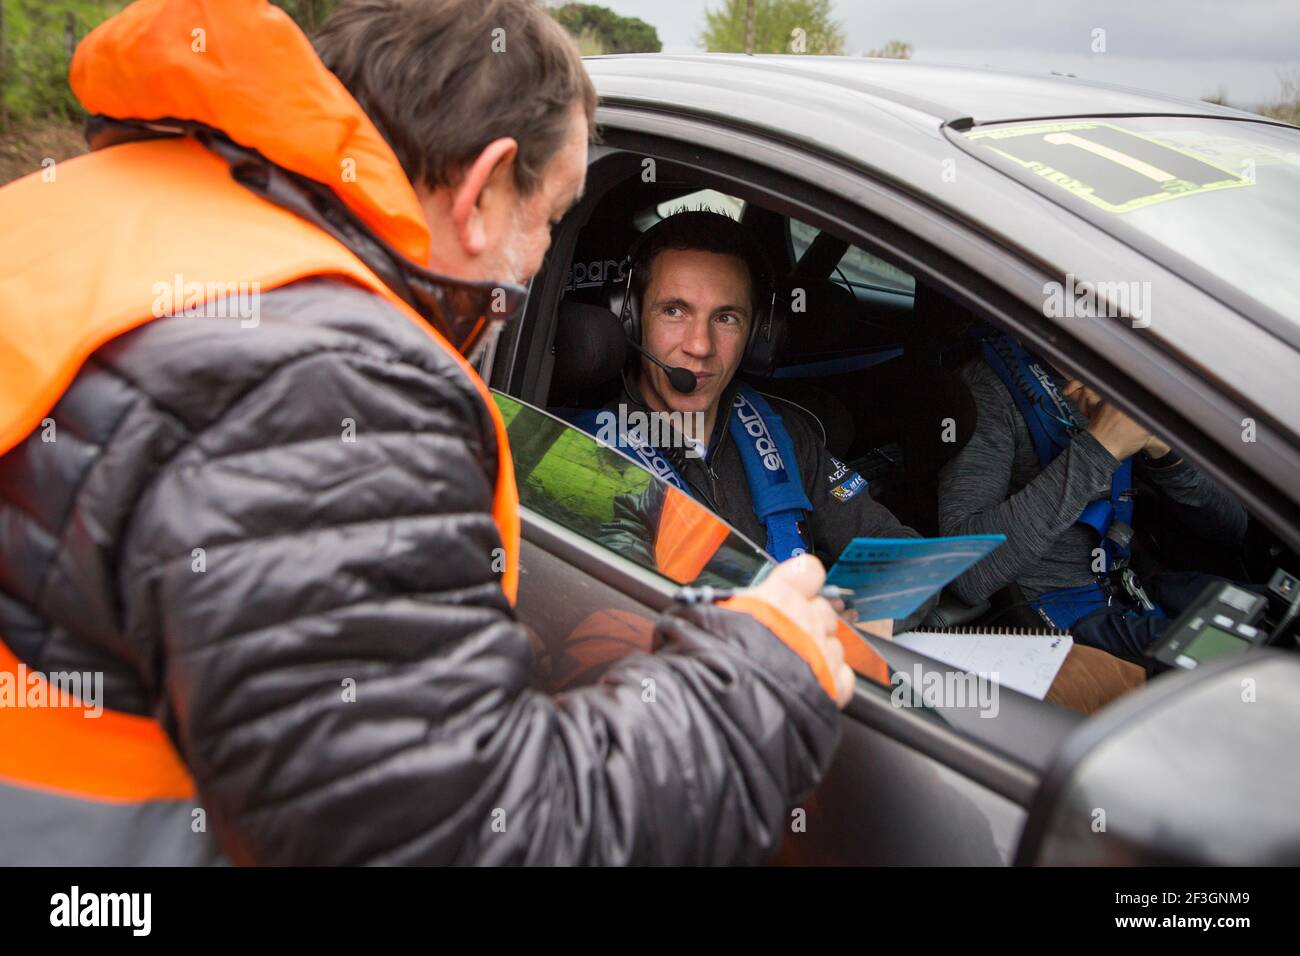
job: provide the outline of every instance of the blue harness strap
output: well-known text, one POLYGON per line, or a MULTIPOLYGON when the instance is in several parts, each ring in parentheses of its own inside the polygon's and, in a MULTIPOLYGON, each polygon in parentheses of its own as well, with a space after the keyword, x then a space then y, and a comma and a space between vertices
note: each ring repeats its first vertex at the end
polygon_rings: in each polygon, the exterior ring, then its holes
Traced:
MULTIPOLYGON (((984 360, 1003 382, 1024 419, 1041 466, 1045 467, 1069 445, 1071 434, 1078 425, 1069 402, 1061 394, 1045 364, 1011 336, 997 335, 985 338, 981 343, 984 360)), ((1109 572, 1123 565, 1129 555, 1134 506, 1132 495, 1133 460, 1131 456, 1122 462, 1112 476, 1109 497, 1089 503, 1075 521, 1096 531, 1104 552, 1103 572, 1109 572)), ((1111 603, 1110 599, 1099 583, 1046 592, 1031 604, 1055 627, 1068 628, 1081 617, 1111 603)))
POLYGON ((1096 582, 1076 587, 1064 588, 1046 592, 1029 604, 1051 627, 1064 630, 1068 629, 1079 619, 1101 608, 1109 605, 1109 598, 1100 584, 1096 582))
POLYGON ((793 443, 782 421, 756 391, 743 384, 736 394, 728 426, 730 435, 739 449, 755 515, 768 531, 767 551, 778 560, 785 560, 809 550, 799 524, 813 508, 802 486, 793 443))
MULTIPOLYGON (((729 434, 737 446, 745 473, 754 513, 767 532, 767 550, 778 562, 810 550, 799 524, 813 508, 803 489, 793 443, 781 419, 758 393, 745 384, 736 392, 728 423, 729 434)), ((582 410, 565 414, 564 418, 684 492, 695 496, 674 465, 638 428, 623 421, 611 410, 582 410)))

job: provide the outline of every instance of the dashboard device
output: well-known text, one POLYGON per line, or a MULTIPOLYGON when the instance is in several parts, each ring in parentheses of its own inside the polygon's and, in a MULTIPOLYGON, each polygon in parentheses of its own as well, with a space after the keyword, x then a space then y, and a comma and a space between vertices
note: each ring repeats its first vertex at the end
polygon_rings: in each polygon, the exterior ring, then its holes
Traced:
POLYGON ((1267 618, 1272 636, 1271 642, 1276 645, 1293 649, 1300 649, 1300 634, 1297 630, 1297 619, 1300 615, 1300 580, 1282 568, 1277 568, 1271 578, 1268 587, 1270 599, 1270 613, 1267 618))
POLYGON ((1270 637, 1261 620, 1268 605, 1267 598, 1227 582, 1214 582, 1206 587, 1192 604, 1147 652, 1155 670, 1174 668, 1193 669, 1202 664, 1264 643, 1270 637))

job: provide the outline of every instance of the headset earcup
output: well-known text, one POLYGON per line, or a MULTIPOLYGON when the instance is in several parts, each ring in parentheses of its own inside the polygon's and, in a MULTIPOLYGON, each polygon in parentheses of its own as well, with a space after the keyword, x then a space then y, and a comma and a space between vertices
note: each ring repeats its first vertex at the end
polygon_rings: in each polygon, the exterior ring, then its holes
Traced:
POLYGON ((625 295, 623 315, 624 327, 630 339, 638 345, 642 345, 642 334, 639 297, 629 289, 625 295))
POLYGON ((770 316, 764 315, 751 333, 742 357, 741 366, 741 371, 750 374, 762 375, 767 371, 770 357, 769 339, 770 331, 770 316))
POLYGON ((771 371, 784 340, 787 329, 783 315, 773 299, 751 335, 742 358, 741 370, 748 374, 764 376, 771 371))
POLYGON ((626 279, 606 282, 606 294, 609 310, 619 317, 627 337, 636 343, 641 345, 639 310, 635 295, 630 293, 626 279))

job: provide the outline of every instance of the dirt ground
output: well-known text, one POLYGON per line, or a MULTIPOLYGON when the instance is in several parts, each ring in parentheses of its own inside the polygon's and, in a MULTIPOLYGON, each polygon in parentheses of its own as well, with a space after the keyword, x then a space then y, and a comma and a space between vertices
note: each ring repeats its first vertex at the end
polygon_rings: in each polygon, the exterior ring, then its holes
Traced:
POLYGON ((86 148, 81 124, 48 121, 0 134, 0 185, 41 169, 42 159, 51 158, 57 162, 85 152, 86 148))

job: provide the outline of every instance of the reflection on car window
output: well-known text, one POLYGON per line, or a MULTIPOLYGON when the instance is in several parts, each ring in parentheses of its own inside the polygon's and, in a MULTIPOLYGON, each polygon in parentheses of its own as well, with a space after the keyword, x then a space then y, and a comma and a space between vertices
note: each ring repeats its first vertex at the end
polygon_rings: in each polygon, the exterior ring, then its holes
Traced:
MULTIPOLYGON (((829 278, 851 290, 864 289, 911 294, 915 294, 915 281, 914 277, 856 246, 849 246, 829 278)), ((790 238, 794 260, 798 261, 819 234, 819 229, 791 218, 789 222, 790 238)))
MULTIPOLYGON (((774 566, 766 552, 686 494, 653 475, 641 465, 553 415, 496 391, 492 393, 507 425, 521 505, 679 586, 749 587, 757 582, 774 566)), ((860 675, 887 688, 892 686, 884 660, 844 624, 846 662, 860 675)))
POLYGON ((507 425, 521 505, 583 537, 679 585, 750 586, 773 564, 765 552, 696 501, 657 478, 629 458, 560 419, 499 392, 493 393, 507 425))

